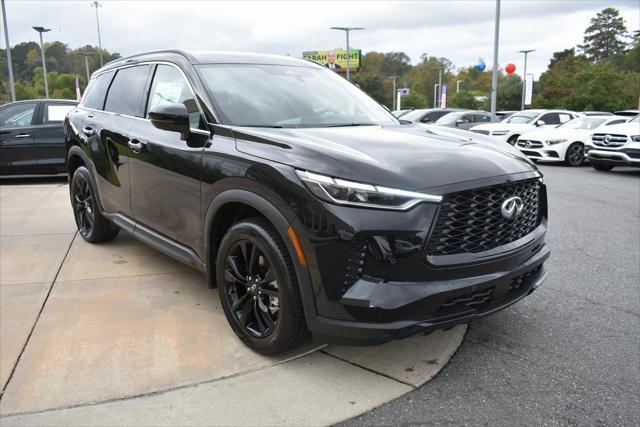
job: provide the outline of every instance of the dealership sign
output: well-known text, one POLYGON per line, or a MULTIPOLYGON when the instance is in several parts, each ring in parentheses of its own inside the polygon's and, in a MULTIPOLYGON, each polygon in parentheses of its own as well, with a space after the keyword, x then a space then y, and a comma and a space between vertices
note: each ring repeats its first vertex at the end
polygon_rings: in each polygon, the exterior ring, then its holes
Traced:
MULTIPOLYGON (((346 71, 347 61, 346 49, 337 49, 333 50, 313 51, 303 52, 303 58, 305 59, 312 60, 340 72, 346 71)), ((350 49, 349 62, 350 71, 356 71, 360 68, 361 64, 360 60, 361 56, 361 50, 357 49, 350 49)))

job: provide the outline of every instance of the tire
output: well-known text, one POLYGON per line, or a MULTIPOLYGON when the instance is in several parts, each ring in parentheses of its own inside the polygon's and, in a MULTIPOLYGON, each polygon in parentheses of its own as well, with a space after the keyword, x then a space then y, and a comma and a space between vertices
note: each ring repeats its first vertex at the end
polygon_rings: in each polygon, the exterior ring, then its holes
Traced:
POLYGON ((70 192, 71 202, 78 231, 84 240, 91 243, 97 243, 111 240, 117 236, 119 229, 104 217, 100 212, 97 206, 96 199, 97 194, 91 182, 89 172, 84 166, 80 166, 74 173, 70 185, 70 192))
POLYGON ((512 136, 508 138, 507 142, 513 146, 515 146, 516 142, 520 135, 512 135, 512 136))
POLYGON ((582 166, 584 162, 584 145, 579 142, 573 142, 567 149, 565 155, 564 163, 569 166, 575 167, 582 166))
POLYGON ((614 166, 613 165, 600 163, 594 162, 592 161, 590 162, 593 168, 599 171, 608 171, 612 170, 614 166))
POLYGON ((233 225, 222 238, 216 259, 216 279, 218 291, 224 312, 231 327, 238 337, 249 347, 256 352, 267 355, 279 353, 297 346, 309 336, 304 319, 304 314, 297 281, 291 257, 281 237, 269 222, 261 218, 252 218, 233 225))

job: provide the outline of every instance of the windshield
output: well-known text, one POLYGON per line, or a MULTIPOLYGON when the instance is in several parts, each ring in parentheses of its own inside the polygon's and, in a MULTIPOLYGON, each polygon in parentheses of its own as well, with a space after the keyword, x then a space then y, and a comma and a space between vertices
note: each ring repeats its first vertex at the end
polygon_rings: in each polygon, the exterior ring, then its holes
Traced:
POLYGON ((224 123, 239 126, 266 127, 321 127, 367 125, 394 125, 400 123, 395 117, 363 92, 343 78, 324 68, 254 64, 212 64, 199 66, 198 69, 206 88, 222 117, 224 123))
POLYGON ((446 114, 438 119, 435 123, 438 124, 451 124, 456 122, 456 120, 460 118, 464 113, 457 112, 455 113, 450 113, 446 114))
POLYGON ((606 119, 602 118, 582 117, 583 118, 578 118, 567 122, 558 126, 558 128, 569 129, 581 129, 590 130, 594 129, 600 125, 605 122, 606 119))
POLYGON ((538 116, 538 113, 517 113, 513 115, 512 115, 505 119, 502 123, 506 123, 525 124, 531 123, 534 119, 534 118, 538 116))
POLYGON ((414 121, 418 120, 425 114, 426 110, 414 110, 409 112, 402 116, 403 119, 406 120, 410 121, 414 121))

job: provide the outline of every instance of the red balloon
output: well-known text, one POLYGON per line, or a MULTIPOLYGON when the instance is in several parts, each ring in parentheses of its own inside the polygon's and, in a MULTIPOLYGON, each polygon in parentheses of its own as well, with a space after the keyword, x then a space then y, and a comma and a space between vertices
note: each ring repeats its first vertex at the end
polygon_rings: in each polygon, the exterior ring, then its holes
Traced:
POLYGON ((516 66, 512 63, 510 63, 505 66, 505 70, 508 74, 512 74, 516 70, 516 66))

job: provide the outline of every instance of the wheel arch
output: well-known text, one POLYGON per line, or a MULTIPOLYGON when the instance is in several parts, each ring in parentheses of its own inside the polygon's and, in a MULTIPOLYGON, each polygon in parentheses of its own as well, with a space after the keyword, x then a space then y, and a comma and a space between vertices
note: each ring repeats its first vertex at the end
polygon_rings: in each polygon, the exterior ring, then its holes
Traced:
POLYGON ((299 285, 306 318, 310 320, 315 317, 316 310, 312 294, 312 286, 309 271, 307 265, 302 265, 296 257, 297 250, 289 235, 289 229, 293 227, 290 220, 286 217, 292 218, 293 212, 286 215, 266 198, 255 192, 243 189, 227 189, 219 194, 210 202, 205 214, 203 235, 207 282, 210 288, 215 287, 215 260, 219 244, 227 229, 239 220, 253 216, 264 217, 276 230, 285 244, 291 256, 299 285))

